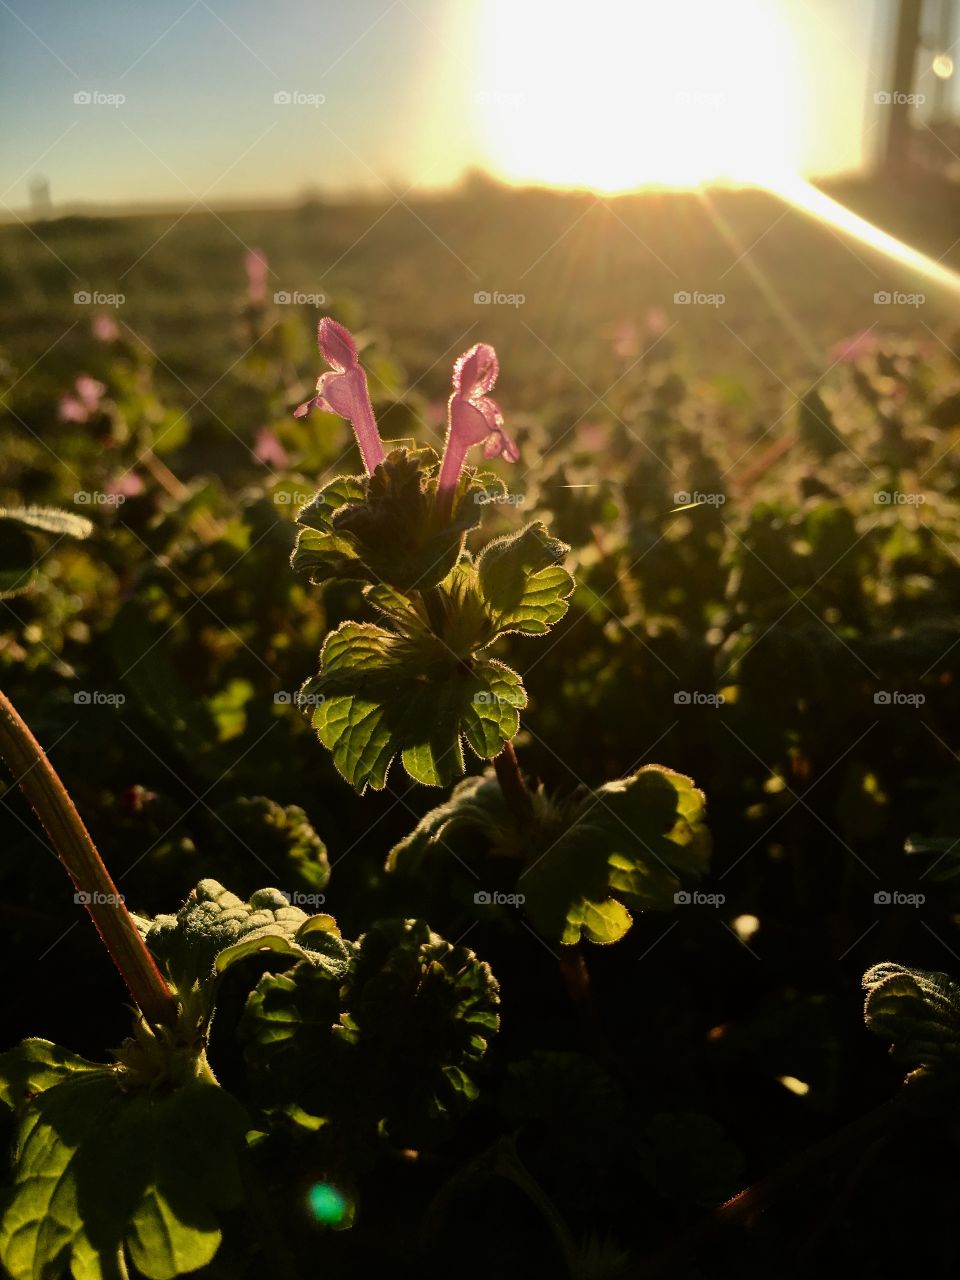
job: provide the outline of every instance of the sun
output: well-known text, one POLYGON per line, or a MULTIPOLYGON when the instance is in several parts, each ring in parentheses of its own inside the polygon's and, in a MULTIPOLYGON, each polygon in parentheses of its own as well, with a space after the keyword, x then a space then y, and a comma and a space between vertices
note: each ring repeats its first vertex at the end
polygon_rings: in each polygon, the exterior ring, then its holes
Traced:
POLYGON ((799 168, 804 110, 785 0, 533 0, 477 0, 474 58, 477 123, 487 166, 502 178, 615 192, 647 186, 693 187, 718 180, 762 184, 799 168))

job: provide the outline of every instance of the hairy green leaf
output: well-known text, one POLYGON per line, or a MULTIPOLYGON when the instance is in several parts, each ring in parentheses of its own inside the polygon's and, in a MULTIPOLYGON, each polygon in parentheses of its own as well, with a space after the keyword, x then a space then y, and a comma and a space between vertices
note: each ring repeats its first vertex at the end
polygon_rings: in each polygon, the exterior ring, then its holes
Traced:
POLYGON ((542 827, 527 870, 520 875, 518 886, 526 896, 525 909, 540 932, 564 944, 575 944, 581 936, 598 943, 616 942, 631 926, 630 906, 642 910, 670 910, 681 885, 679 872, 699 878, 709 865, 710 837, 704 822, 704 796, 687 777, 659 766, 645 766, 626 779, 605 784, 581 797, 572 811, 561 812, 554 824, 542 827))
POLYGON ((473 1099, 477 1092, 474 1071, 498 1026, 498 986, 488 967, 464 946, 451 946, 419 920, 380 921, 358 941, 347 979, 340 984, 321 970, 301 964, 282 975, 265 974, 249 998, 241 1026, 247 1057, 261 1088, 276 1102, 294 1103, 308 1115, 329 1118, 332 1124, 350 1128, 358 1139, 371 1138, 382 1122, 398 1140, 409 1141, 473 1099))
POLYGON ((371 476, 339 478, 323 488, 297 518, 302 528, 292 558, 293 567, 318 584, 335 577, 387 584, 402 592, 427 590, 445 579, 461 556, 465 534, 480 523, 484 507, 479 498, 504 489, 500 480, 467 468, 460 479, 450 522, 437 523, 434 508, 438 459, 431 449, 393 448, 371 476))
POLYGON ((3 1099, 14 1104, 16 1128, 12 1184, 5 1198, 0 1226, 0 1258, 13 1280, 26 1280, 72 1274, 80 1280, 117 1280, 118 1253, 124 1249, 147 1280, 167 1280, 207 1264, 215 1254, 221 1238, 217 1212, 237 1205, 242 1197, 239 1170, 248 1121, 242 1106, 217 1086, 197 1081, 175 1090, 133 1089, 123 1067, 92 1064, 43 1041, 28 1041, 0 1059, 3 1099))
POLYGON ((399 753, 410 777, 429 785, 447 785, 464 772, 462 739, 482 758, 493 758, 519 729, 519 711, 527 702, 519 676, 499 661, 479 658, 469 662, 459 659, 441 640, 427 632, 414 640, 373 625, 347 622, 327 637, 321 655, 321 673, 304 684, 300 700, 312 708, 312 722, 342 775, 361 793, 367 785, 383 788, 392 759, 399 753))
POLYGON ((879 1036, 892 1042, 891 1053, 900 1061, 912 1066, 949 1066, 953 1071, 960 1067, 960 986, 945 973, 931 972, 890 963, 873 966, 864 976, 863 983, 866 994, 864 1016, 868 1028, 879 1036))
POLYGON ((434 850, 444 846, 446 840, 461 831, 473 830, 486 836, 493 843, 509 823, 510 817, 499 782, 491 770, 483 775, 466 778, 456 785, 447 801, 427 813, 412 832, 393 847, 387 859, 387 870, 415 876, 421 869, 425 857, 434 850))
POLYGON ((225 971, 232 964, 257 950, 271 950, 298 957, 306 956, 313 962, 327 966, 334 975, 342 971, 347 959, 346 949, 330 916, 312 916, 290 903, 279 889, 261 889, 245 902, 212 879, 199 883, 176 915, 161 915, 144 925, 146 944, 167 970, 178 991, 190 991, 195 984, 210 985, 217 974, 225 971))

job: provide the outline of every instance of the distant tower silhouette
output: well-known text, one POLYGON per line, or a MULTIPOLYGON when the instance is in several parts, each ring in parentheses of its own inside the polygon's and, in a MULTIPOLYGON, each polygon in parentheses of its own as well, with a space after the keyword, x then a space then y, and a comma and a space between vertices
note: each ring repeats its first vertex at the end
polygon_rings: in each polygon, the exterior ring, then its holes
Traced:
POLYGON ((911 131, 909 98, 913 91, 917 50, 920 36, 920 20, 923 0, 899 0, 891 80, 887 90, 892 97, 885 109, 889 112, 885 154, 885 168, 892 177, 901 174, 909 165, 910 135, 911 131))
POLYGON ((30 215, 33 220, 38 221, 48 218, 52 212, 52 204, 49 180, 43 175, 35 175, 29 181, 30 205, 30 215))

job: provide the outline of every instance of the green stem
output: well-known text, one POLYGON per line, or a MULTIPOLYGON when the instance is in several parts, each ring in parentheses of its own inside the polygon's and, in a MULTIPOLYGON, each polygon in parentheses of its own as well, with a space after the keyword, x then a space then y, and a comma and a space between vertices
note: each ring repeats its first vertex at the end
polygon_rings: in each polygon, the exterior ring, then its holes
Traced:
POLYGON ((177 1010, 175 1000, 150 954, 71 799, 33 734, 4 693, 0 690, 0 754, 47 833, 58 856, 76 887, 78 901, 84 904, 113 961, 145 1018, 153 1025, 175 1025, 177 1010))
POLYGON ((524 823, 532 817, 533 813, 532 799, 522 776, 516 754, 512 742, 508 741, 501 752, 494 758, 494 768, 507 805, 513 815, 519 822, 524 823))
POLYGON ((445 629, 446 619, 446 613, 442 596, 435 586, 421 590, 420 595, 424 605, 431 628, 436 635, 442 636, 445 629))

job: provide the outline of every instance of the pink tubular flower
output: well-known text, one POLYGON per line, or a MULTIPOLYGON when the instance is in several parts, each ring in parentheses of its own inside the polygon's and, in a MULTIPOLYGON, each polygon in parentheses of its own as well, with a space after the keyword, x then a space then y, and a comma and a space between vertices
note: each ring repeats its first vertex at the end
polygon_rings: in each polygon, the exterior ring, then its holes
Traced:
POLYGON ((255 249, 251 249, 246 253, 244 262, 247 279, 247 289, 248 301, 254 304, 261 304, 265 302, 266 296, 268 269, 268 262, 262 251, 255 249))
POLYGON ((318 343, 321 354, 333 368, 318 379, 316 396, 295 409, 295 417, 305 417, 313 407, 347 418, 353 427, 367 474, 372 474, 385 455, 374 416, 365 373, 360 364, 355 342, 347 329, 329 317, 322 317, 318 329, 318 343))
POLYGON ((478 343, 458 358, 453 369, 453 391, 448 402, 448 430, 437 490, 436 509, 440 520, 450 519, 453 497, 468 450, 477 444, 484 443, 484 456, 490 458, 501 456, 512 462, 519 460, 519 450, 510 436, 504 431, 502 414, 497 404, 487 394, 494 386, 499 370, 496 352, 490 344, 478 343))
POLYGON ((105 385, 87 374, 81 374, 76 378, 73 390, 61 396, 58 409, 58 416, 61 422, 85 423, 98 409, 106 389, 105 385))
POLYGON ((286 468, 289 464, 289 459, 286 451, 275 433, 267 427, 262 427, 257 431, 253 453, 258 461, 267 466, 271 465, 281 468, 286 468))
POLYGON ((92 324, 93 334, 97 341, 107 344, 117 341, 122 335, 118 324, 112 317, 106 314, 99 314, 94 317, 92 324))
POLYGON ((96 411, 106 390, 105 384, 86 374, 81 374, 76 379, 75 388, 77 397, 87 410, 91 413, 96 411))

